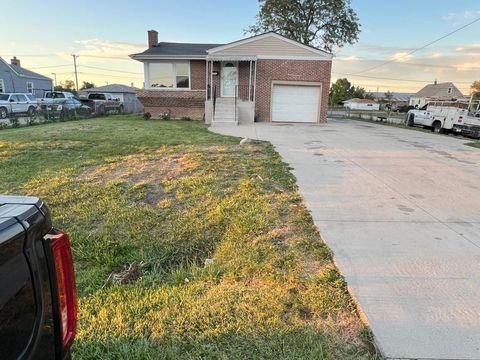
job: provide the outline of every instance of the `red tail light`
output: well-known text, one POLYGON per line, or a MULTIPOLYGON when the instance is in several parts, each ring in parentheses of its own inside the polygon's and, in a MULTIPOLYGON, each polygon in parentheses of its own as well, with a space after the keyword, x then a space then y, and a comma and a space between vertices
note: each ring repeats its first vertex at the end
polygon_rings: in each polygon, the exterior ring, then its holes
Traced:
POLYGON ((59 316, 61 336, 62 345, 64 349, 70 347, 75 337, 76 332, 77 312, 77 303, 75 277, 71 250, 69 238, 67 234, 61 233, 51 236, 50 241, 55 269, 59 312, 59 316))

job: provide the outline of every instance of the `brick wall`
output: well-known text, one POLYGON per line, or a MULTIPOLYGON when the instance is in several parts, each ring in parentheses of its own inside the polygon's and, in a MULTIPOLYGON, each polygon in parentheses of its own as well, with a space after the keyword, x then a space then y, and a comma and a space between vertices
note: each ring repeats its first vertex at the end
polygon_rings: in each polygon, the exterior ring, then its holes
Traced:
POLYGON ((172 118, 190 118, 194 120, 203 120, 205 109, 205 90, 206 86, 205 82, 206 72, 205 60, 193 60, 189 63, 191 64, 190 74, 191 90, 166 90, 156 89, 152 90, 144 89, 137 92, 138 98, 145 108, 145 112, 150 112, 153 118, 159 118, 161 113, 167 112, 171 113, 172 118))
POLYGON ((190 60, 191 89, 194 90, 206 90, 206 60, 190 60))
POLYGON ((138 98, 145 108, 145 112, 150 112, 154 118, 158 118, 160 113, 167 111, 170 111, 172 117, 177 118, 188 117, 195 120, 203 120, 205 101, 205 90, 187 90, 183 91, 177 90, 139 90, 137 93, 138 98))
POLYGON ((256 113, 257 121, 267 122, 271 121, 270 116, 271 92, 272 81, 290 81, 313 82, 322 82, 320 122, 326 122, 328 106, 328 100, 332 61, 294 60, 259 60, 257 64, 256 103, 256 113))

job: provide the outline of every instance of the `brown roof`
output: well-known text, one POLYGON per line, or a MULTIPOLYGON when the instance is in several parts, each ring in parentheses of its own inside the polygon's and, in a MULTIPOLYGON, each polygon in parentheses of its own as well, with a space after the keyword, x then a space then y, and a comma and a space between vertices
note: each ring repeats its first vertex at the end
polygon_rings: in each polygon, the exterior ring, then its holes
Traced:
POLYGON ((445 83, 438 83, 426 85, 425 87, 411 97, 424 98, 455 98, 464 96, 458 88, 451 82, 447 82, 445 83), (448 91, 449 88, 453 88, 450 94, 448 91))

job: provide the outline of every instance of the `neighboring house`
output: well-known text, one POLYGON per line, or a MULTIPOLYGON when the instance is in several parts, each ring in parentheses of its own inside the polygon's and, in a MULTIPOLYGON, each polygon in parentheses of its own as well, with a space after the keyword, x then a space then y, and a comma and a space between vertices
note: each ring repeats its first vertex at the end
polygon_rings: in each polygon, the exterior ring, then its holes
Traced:
POLYGON ((435 82, 426 86, 417 93, 412 95, 410 99, 409 105, 415 107, 420 108, 427 104, 429 101, 455 100, 463 98, 464 96, 458 88, 451 82, 439 83, 435 82))
POLYGON ((144 108, 142 104, 138 99, 136 94, 138 90, 137 88, 121 84, 111 84, 107 85, 93 88, 83 89, 79 92, 88 96, 89 93, 94 93, 98 92, 103 93, 110 93, 121 100, 124 105, 124 113, 136 113, 143 112, 144 108))
POLYGON ((51 91, 53 87, 52 79, 21 67, 20 60, 15 57, 12 59, 10 65, 0 57, 0 93, 10 93, 14 92, 21 93, 30 93, 39 98, 43 97, 44 91, 51 91))
POLYGON ((167 111, 175 118, 187 117, 193 119, 205 119, 206 122, 249 123, 256 121, 269 122, 302 122, 309 123, 326 122, 329 86, 331 74, 332 55, 326 51, 306 45, 271 32, 226 44, 201 44, 158 42, 158 32, 151 30, 148 34, 149 48, 142 53, 130 55, 134 59, 144 63, 145 87, 138 94, 140 101, 145 105, 145 111, 151 113, 153 117, 159 117, 167 111))
POLYGON ((345 108, 352 110, 379 110, 380 106, 375 100, 354 98, 354 99, 347 100, 343 102, 345 108))
POLYGON ((383 92, 374 92, 368 94, 372 95, 380 104, 380 109, 384 110, 388 110, 387 105, 391 104, 392 108, 391 110, 396 110, 401 107, 409 105, 410 97, 413 95, 410 93, 390 92, 389 95, 391 97, 387 97, 387 93, 383 92))

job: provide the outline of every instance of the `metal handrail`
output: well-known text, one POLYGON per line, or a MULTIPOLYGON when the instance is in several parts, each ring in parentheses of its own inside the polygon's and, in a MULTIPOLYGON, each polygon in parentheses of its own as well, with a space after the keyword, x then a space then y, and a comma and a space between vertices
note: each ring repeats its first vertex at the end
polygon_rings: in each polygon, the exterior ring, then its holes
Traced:
POLYGON ((213 109, 212 120, 214 120, 215 116, 216 99, 216 85, 213 85, 213 94, 212 99, 213 109))

